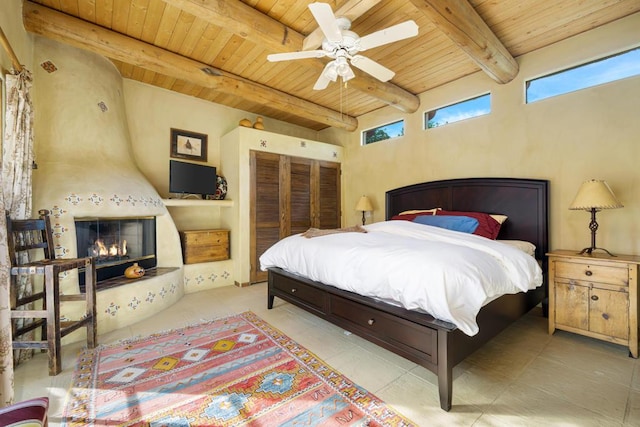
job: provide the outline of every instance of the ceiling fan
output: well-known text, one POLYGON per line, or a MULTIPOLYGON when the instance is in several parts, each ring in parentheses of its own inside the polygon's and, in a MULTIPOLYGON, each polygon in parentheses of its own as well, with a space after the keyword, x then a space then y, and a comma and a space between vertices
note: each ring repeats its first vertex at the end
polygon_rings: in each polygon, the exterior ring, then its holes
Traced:
POLYGON ((349 30, 351 26, 351 22, 348 18, 335 16, 329 4, 316 2, 308 5, 310 10, 325 37, 322 43, 322 49, 274 54, 267 55, 269 62, 274 62, 298 59, 328 57, 332 59, 326 66, 313 87, 314 90, 321 90, 326 88, 330 81, 336 81, 339 76, 344 82, 356 77, 350 65, 351 65, 384 82, 392 79, 395 73, 382 65, 358 53, 386 44, 412 37, 418 35, 418 26, 412 19, 362 37, 349 30))

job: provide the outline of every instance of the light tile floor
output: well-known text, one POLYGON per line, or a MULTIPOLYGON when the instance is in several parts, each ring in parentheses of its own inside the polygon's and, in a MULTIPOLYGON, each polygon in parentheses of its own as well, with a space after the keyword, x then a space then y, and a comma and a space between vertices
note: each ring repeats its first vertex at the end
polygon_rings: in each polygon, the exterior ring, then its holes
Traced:
MULTIPOLYGON (((560 331, 549 337, 547 323, 538 307, 532 311, 454 369, 453 408, 448 414, 440 409, 435 375, 423 368, 324 321, 277 298, 274 310, 266 309, 266 283, 245 288, 227 287, 187 295, 179 302, 163 312, 129 327, 99 336, 99 343, 106 344, 129 338, 250 310, 316 354, 326 362, 397 409, 420 426, 640 426, 640 360, 630 358, 624 347, 560 331)), ((70 386, 76 356, 83 343, 67 344, 63 349, 63 372, 55 377, 47 376, 47 354, 38 353, 34 359, 16 369, 15 381, 16 401, 47 394, 51 399, 50 426, 59 424, 66 393, 70 386)))

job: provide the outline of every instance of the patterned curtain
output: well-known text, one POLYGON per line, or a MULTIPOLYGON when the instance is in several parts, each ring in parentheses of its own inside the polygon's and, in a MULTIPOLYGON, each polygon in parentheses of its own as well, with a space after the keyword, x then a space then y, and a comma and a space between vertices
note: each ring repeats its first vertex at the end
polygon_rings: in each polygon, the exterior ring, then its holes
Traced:
MULTIPOLYGON (((5 129, 2 147, 2 158, 0 202, 0 361, 0 405, 4 406, 13 402, 13 361, 14 357, 11 342, 11 327, 9 294, 10 282, 9 268, 10 264, 7 245, 5 212, 9 212, 11 217, 17 219, 30 218, 32 210, 32 166, 34 158, 33 149, 33 108, 30 95, 32 80, 31 73, 22 67, 22 70, 6 76, 6 104, 5 129)), ((31 292, 28 281, 22 280, 22 284, 26 285, 25 292, 31 292)))

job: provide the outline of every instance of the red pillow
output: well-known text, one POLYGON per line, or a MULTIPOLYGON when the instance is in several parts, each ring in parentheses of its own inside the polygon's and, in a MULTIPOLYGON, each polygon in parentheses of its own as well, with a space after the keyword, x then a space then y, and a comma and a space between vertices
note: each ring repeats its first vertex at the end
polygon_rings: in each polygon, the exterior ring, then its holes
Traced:
POLYGON ((501 224, 489 215, 485 213, 475 212, 452 211, 438 210, 435 215, 462 216, 468 216, 477 219, 479 224, 473 234, 479 235, 491 239, 495 240, 499 233, 501 224))

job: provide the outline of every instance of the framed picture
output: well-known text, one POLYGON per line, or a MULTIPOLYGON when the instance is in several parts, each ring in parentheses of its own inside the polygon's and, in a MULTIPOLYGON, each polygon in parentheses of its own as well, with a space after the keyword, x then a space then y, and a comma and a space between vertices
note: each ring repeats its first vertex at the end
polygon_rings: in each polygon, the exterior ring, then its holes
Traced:
POLYGON ((170 151, 170 156, 174 158, 179 158, 198 161, 207 161, 207 147, 208 135, 177 129, 171 128, 170 151))

